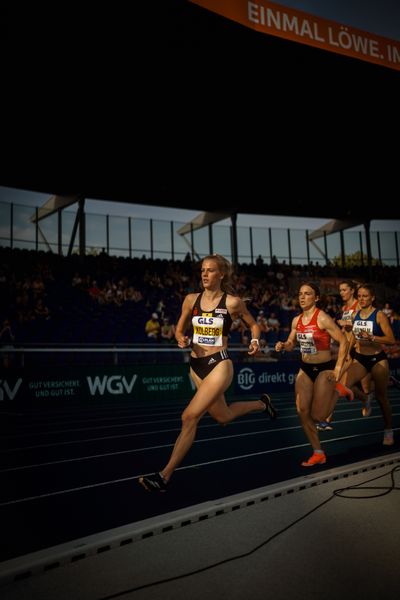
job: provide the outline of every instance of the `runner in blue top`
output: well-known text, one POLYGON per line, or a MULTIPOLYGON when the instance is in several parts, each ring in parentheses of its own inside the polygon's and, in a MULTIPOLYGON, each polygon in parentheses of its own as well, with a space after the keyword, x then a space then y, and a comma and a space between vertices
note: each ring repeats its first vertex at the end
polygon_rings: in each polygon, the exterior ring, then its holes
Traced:
POLYGON ((384 422, 384 431, 383 444, 388 446, 393 445, 392 414, 387 392, 389 380, 389 364, 385 353, 382 348, 382 344, 395 344, 395 338, 389 321, 384 312, 374 307, 375 293, 373 286, 369 284, 361 284, 358 289, 358 300, 360 308, 353 321, 352 336, 350 340, 350 347, 355 345, 354 360, 343 376, 342 382, 350 387, 370 373, 375 385, 375 395, 382 411, 384 422))

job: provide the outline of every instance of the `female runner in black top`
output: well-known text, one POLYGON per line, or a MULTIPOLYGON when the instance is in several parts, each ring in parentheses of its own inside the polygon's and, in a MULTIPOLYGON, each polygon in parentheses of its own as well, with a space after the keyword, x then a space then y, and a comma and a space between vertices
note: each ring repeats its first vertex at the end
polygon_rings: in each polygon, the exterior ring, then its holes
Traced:
POLYGON ((170 459, 160 472, 140 477, 139 482, 149 491, 165 491, 170 478, 193 444, 199 420, 207 411, 219 424, 224 425, 238 417, 253 412, 266 412, 274 419, 276 412, 268 395, 263 393, 261 400, 232 402, 228 407, 224 394, 232 382, 234 371, 232 361, 227 350, 229 330, 233 320, 240 318, 252 332, 248 355, 255 355, 259 349, 260 329, 241 298, 235 295, 231 284, 232 266, 222 255, 214 254, 203 259, 201 270, 202 293, 190 293, 185 297, 175 336, 180 348, 192 347, 190 359, 190 374, 198 390, 182 414, 182 429, 176 441, 170 459), (191 323, 193 328, 193 337, 192 342, 186 333, 191 323))

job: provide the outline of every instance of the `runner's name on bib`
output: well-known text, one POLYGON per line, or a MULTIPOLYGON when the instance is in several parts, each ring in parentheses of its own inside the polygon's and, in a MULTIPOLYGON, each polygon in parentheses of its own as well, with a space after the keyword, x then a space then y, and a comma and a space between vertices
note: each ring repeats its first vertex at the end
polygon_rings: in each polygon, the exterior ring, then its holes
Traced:
POLYGON ((347 311, 343 311, 342 318, 342 320, 351 322, 352 320, 352 315, 354 311, 352 310, 345 310, 347 311))
POLYGON ((317 348, 316 348, 312 333, 302 332, 297 332, 297 339, 300 345, 300 352, 303 354, 313 354, 317 353, 317 348))
POLYGON ((222 337, 224 320, 222 317, 194 316, 192 320, 193 330, 193 343, 209 346, 223 346, 223 341, 222 337))
POLYGON ((353 332, 357 340, 366 339, 361 336, 361 332, 365 332, 370 336, 374 335, 373 334, 373 321, 357 320, 353 322, 353 332))

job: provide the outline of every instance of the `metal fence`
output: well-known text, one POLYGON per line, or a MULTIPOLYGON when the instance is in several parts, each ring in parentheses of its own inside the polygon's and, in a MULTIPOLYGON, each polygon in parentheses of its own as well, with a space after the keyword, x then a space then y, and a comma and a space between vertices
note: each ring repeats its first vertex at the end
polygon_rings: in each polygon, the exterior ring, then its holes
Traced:
MULTIPOLYGON (((231 226, 214 224, 198 230, 192 230, 183 236, 177 232, 184 224, 179 222, 85 213, 85 253, 95 255, 105 252, 109 255, 128 257, 143 257, 156 259, 183 260, 188 253, 193 258, 201 258, 210 253, 216 252, 232 259, 232 245, 233 235, 231 226)), ((309 242, 309 230, 238 226, 237 231, 238 263, 255 263, 257 259, 270 263, 275 261, 293 264, 336 263, 349 266, 343 262, 351 259, 351 266, 366 265, 366 235, 364 229, 360 227, 325 235, 317 241, 309 242)), ((70 248, 73 231, 76 226, 76 208, 72 207, 55 213, 39 221, 35 217, 38 209, 18 204, 0 203, 0 245, 7 247, 49 251, 66 255, 70 248)), ((371 253, 374 260, 381 264, 389 266, 399 266, 400 231, 370 231, 371 253)), ((72 243, 72 252, 79 253, 78 243, 72 243)))

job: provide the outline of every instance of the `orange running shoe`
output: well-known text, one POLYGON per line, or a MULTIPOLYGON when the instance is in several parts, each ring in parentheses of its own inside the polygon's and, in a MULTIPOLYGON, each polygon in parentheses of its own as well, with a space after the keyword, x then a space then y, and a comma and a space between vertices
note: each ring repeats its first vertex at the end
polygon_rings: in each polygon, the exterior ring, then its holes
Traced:
POLYGON ((320 464, 325 464, 326 462, 326 456, 324 452, 316 452, 314 451, 313 455, 306 461, 302 461, 301 465, 305 467, 311 467, 320 464))
POLYGON ((349 401, 353 401, 354 399, 354 394, 352 390, 346 386, 339 382, 337 382, 335 387, 339 394, 339 396, 344 396, 348 397, 349 401))

